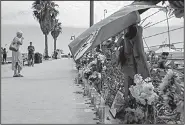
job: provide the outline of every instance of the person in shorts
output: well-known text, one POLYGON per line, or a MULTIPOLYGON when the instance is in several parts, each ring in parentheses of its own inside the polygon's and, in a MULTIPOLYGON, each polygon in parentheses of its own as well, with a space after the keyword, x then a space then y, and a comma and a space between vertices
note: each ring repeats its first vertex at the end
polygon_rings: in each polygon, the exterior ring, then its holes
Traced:
POLYGON ((34 66, 34 53, 35 49, 33 45, 32 46, 32 42, 30 42, 30 45, 28 47, 28 63, 29 67, 30 65, 34 66))
POLYGON ((5 64, 7 59, 7 52, 5 47, 3 50, 3 64, 5 64))

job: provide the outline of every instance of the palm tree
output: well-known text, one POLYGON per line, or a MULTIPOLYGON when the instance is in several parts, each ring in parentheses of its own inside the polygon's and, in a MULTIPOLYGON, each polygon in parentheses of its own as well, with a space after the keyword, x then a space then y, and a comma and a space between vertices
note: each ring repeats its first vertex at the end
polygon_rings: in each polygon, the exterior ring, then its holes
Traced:
POLYGON ((34 18, 39 22, 41 30, 43 33, 45 37, 45 56, 46 58, 50 57, 48 55, 48 41, 47 37, 49 33, 53 30, 55 22, 55 20, 57 16, 59 13, 59 12, 56 8, 58 5, 51 1, 36 1, 32 4, 33 14, 34 18))
POLYGON ((62 31, 62 27, 60 21, 59 23, 57 19, 55 22, 55 24, 54 28, 51 32, 51 34, 54 40, 54 52, 56 49, 56 42, 59 35, 62 31))

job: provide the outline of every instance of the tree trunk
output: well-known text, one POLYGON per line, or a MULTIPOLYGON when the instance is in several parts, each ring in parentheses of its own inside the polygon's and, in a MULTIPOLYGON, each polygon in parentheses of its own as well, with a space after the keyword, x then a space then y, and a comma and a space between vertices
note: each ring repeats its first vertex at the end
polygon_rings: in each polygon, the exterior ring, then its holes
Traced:
POLYGON ((56 40, 58 39, 54 39, 54 52, 56 49, 56 40))
POLYGON ((46 33, 45 36, 45 57, 48 58, 48 41, 46 33))

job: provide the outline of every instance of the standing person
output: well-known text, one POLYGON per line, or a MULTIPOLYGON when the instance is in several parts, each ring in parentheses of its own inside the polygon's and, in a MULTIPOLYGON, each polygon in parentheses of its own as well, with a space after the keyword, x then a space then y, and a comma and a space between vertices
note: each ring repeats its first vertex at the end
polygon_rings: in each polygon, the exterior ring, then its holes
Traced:
POLYGON ((70 57, 70 53, 68 53, 68 59, 70 59, 71 55, 70 57))
POLYGON ((14 70, 14 74, 13 77, 23 77, 20 73, 22 69, 23 65, 22 55, 20 51, 20 45, 24 44, 23 43, 23 39, 25 38, 22 37, 23 33, 22 31, 18 31, 15 38, 13 39, 12 44, 13 45, 15 45, 17 51, 12 50, 12 70, 14 70), (18 70, 18 74, 17 72, 18 70))
POLYGON ((144 50, 143 42, 142 38, 143 28, 137 24, 136 24, 128 27, 125 32, 126 32, 124 36, 124 44, 122 48, 120 49, 119 60, 120 61, 118 61, 121 66, 125 76, 125 81, 124 85, 125 91, 125 99, 128 100, 129 90, 129 88, 130 86, 135 84, 134 82, 134 78, 135 74, 141 74, 141 75, 144 79, 148 77, 149 77, 149 69, 145 55, 144 50))
POLYGON ((7 52, 5 47, 3 50, 3 64, 7 63, 6 62, 7 56, 7 52))
POLYGON ((57 58, 58 54, 58 51, 56 49, 55 54, 55 59, 59 59, 57 58))
POLYGON ((33 67, 34 63, 34 53, 35 49, 33 45, 32 46, 32 42, 30 42, 30 45, 28 47, 28 58, 29 66, 32 65, 33 67))
POLYGON ((158 63, 158 67, 162 69, 166 69, 167 67, 165 65, 166 61, 167 63, 167 58, 169 54, 168 52, 163 52, 161 55, 160 59, 158 63))

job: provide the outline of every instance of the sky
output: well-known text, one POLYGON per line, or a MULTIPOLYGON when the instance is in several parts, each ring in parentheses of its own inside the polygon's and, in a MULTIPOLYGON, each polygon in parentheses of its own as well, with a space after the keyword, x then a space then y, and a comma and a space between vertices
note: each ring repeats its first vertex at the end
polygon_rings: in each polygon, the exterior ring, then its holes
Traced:
MULTIPOLYGON (((38 47, 38 51, 44 51, 44 37, 40 29, 39 23, 34 19, 32 9, 32 5, 33 1, 1 1, 1 13, 2 37, 1 44, 3 46, 13 38, 17 30, 23 30, 24 32, 25 39, 34 41, 36 46, 38 47), (37 36, 38 37, 32 37, 37 36)), ((65 52, 69 52, 68 45, 71 41, 69 41, 71 36, 72 35, 76 34, 76 38, 81 33, 86 30, 85 29, 89 27, 90 7, 90 1, 55 1, 55 3, 59 5, 58 9, 59 13, 58 17, 60 22, 62 23, 63 29, 63 33, 59 36, 57 45, 62 48, 65 52), (70 31, 68 27, 74 27, 70 31)), ((108 13, 105 13, 105 17, 107 17, 115 12, 121 8, 132 3, 134 1, 94 1, 94 23, 101 21, 104 17, 104 10, 106 9, 108 13)), ((156 27, 163 27, 156 30, 150 29, 145 30, 143 34, 149 36, 160 32, 167 31, 167 22, 165 21, 154 26, 156 27)), ((150 22, 150 25, 162 20, 166 19, 166 13, 161 11, 155 15, 147 19, 143 24, 143 26, 150 22)), ((173 29, 173 26, 180 27, 184 26, 184 21, 182 17, 181 19, 175 18, 171 18, 169 21, 170 29, 173 29)), ((168 37, 166 33, 165 35, 160 36, 156 36, 155 38, 151 38, 146 40, 149 45, 157 45, 161 43, 155 43, 154 40, 156 37, 159 42, 164 40, 168 37)), ((178 41, 182 41, 184 34, 180 31, 171 33, 172 42, 178 41), (176 37, 178 34, 178 40, 176 37)), ((141 15, 141 20, 159 10, 156 7, 155 9, 151 9, 141 15)), ((51 36, 52 35, 48 35, 48 44, 52 44, 49 46, 53 46, 53 40, 51 36)), ((53 47, 49 47, 49 51, 52 52, 53 47)), ((28 43, 25 43, 24 47, 25 49, 28 43)))
MULTIPOLYGON (((60 6, 56 9, 58 9, 60 13, 58 17, 63 26, 70 27, 79 27, 88 28, 89 26, 89 6, 90 2, 88 1, 54 1, 60 6)), ((31 25, 39 25, 38 23, 33 17, 32 9, 31 8, 33 1, 2 1, 1 4, 1 16, 2 24, 10 24, 31 25)), ((105 15, 105 18, 121 8, 122 7, 130 4, 134 1, 94 1, 94 21, 95 23, 99 21, 104 18, 104 8, 105 10, 106 8, 107 12, 105 15)), ((155 16, 151 17, 148 21, 147 19, 146 23, 152 21, 152 22, 166 18, 165 12, 161 12, 155 16)), ((176 25, 183 24, 183 19, 177 19, 173 18, 175 19, 170 20, 170 25, 176 25)), ((156 9, 152 9, 141 15, 141 19, 153 13, 158 10, 156 9)), ((166 25, 166 23, 161 23, 156 26, 162 26, 166 25)))

